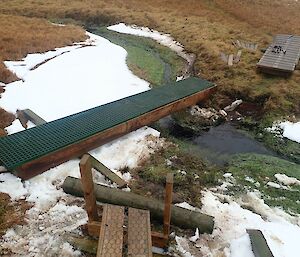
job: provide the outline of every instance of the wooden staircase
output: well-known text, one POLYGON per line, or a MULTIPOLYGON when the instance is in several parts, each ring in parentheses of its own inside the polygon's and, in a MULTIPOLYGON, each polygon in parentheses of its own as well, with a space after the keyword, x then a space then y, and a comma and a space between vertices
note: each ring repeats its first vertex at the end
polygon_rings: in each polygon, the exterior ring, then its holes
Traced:
POLYGON ((92 173, 92 169, 95 165, 96 159, 88 155, 84 155, 80 162, 80 167, 82 187, 86 204, 86 208, 88 215, 88 233, 92 236, 99 237, 97 253, 97 257, 120 257, 124 256, 133 257, 152 257, 152 245, 164 248, 167 246, 169 237, 170 229, 171 209, 173 185, 173 174, 167 174, 166 185, 165 206, 164 210, 163 233, 151 232, 150 211, 107 204, 103 205, 103 212, 101 222, 99 217, 94 192, 92 173))

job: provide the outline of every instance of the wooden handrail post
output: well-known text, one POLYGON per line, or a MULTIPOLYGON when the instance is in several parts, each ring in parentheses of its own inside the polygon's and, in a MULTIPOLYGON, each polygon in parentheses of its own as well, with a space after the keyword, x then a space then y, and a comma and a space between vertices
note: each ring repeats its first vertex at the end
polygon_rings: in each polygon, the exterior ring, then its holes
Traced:
POLYGON ((166 179, 165 198, 164 216, 163 225, 163 233, 165 237, 166 235, 168 239, 170 232, 171 208, 172 201, 173 185, 173 175, 172 173, 168 173, 166 179))
POLYGON ((85 154, 81 159, 79 166, 80 166, 81 179, 82 187, 84 194, 86 209, 88 216, 89 222, 95 221, 99 221, 96 204, 96 199, 94 191, 94 187, 92 173, 92 165, 91 160, 89 155, 85 154))

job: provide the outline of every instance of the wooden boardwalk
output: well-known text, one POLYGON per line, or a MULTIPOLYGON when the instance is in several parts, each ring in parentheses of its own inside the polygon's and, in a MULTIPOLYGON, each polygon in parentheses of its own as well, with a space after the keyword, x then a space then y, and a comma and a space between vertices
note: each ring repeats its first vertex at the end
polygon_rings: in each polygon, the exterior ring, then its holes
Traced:
POLYGON ((8 170, 12 171, 18 176, 24 179, 32 177, 73 158, 80 157, 85 153, 95 148, 143 126, 148 125, 161 118, 171 113, 195 104, 200 101, 208 97, 215 89, 215 85, 207 81, 196 78, 190 78, 165 86, 159 87, 97 107, 23 131, 4 137, 0 138, 0 166, 5 166, 8 170))
POLYGON ((278 75, 289 75, 294 71, 296 66, 299 61, 300 55, 300 36, 290 35, 276 35, 273 40, 272 44, 268 47, 266 51, 258 63, 257 66, 261 71, 266 73, 278 75))

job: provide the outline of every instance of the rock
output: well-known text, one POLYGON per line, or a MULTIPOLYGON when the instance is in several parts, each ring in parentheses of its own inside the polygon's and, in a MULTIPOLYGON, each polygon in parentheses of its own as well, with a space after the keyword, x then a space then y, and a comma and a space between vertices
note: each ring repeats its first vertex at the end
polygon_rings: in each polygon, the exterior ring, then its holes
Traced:
POLYGON ((235 101, 231 104, 225 107, 224 109, 226 112, 233 111, 241 104, 242 104, 243 101, 241 100, 237 100, 235 101))
POLYGON ((226 115, 227 115, 225 111, 222 112, 222 114, 218 111, 212 108, 200 108, 200 107, 196 105, 187 110, 186 110, 172 114, 172 116, 177 126, 178 126, 184 131, 190 133, 199 133, 211 127, 211 126, 215 126, 219 124, 223 121, 225 120, 226 115))

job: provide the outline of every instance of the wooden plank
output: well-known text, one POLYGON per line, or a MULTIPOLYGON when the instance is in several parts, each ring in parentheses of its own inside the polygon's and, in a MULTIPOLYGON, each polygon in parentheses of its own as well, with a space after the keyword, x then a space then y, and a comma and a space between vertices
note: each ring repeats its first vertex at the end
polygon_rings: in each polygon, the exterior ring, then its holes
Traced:
POLYGON ((95 237, 99 237, 99 235, 101 227, 101 222, 93 221, 92 222, 88 222, 87 224, 88 232, 89 235, 95 237))
POLYGON ((228 58, 228 65, 231 66, 233 65, 233 54, 230 54, 228 58))
POLYGON ((41 125, 47 122, 31 110, 29 109, 24 109, 26 110, 22 110, 22 111, 27 118, 36 125, 41 125))
POLYGON ((247 229, 247 232, 249 235, 253 251, 255 257, 274 257, 274 256, 271 251, 264 236, 260 230, 251 229, 247 229))
POLYGON ((152 247, 151 234, 150 213, 148 210, 144 210, 129 208, 128 213, 128 257, 152 257, 152 247))
POLYGON ((241 57, 242 53, 242 50, 238 50, 237 54, 234 59, 234 63, 236 63, 240 62, 241 57))
POLYGON ((170 239, 163 234, 158 232, 153 231, 151 235, 152 239, 152 245, 156 247, 163 248, 165 248, 167 246, 168 242, 168 239, 170 239))
POLYGON ((85 202, 85 206, 88 216, 88 218, 90 222, 94 221, 98 221, 99 219, 97 211, 96 200, 94 190, 94 185, 92 175, 92 169, 91 171, 92 166, 91 162, 90 157, 89 155, 84 155, 81 159, 79 166, 80 166, 81 179, 82 187, 84 194, 85 202))
POLYGON ((164 217, 163 226, 163 232, 165 236, 169 237, 170 231, 171 212, 172 197, 173 189, 173 174, 168 172, 166 180, 165 197, 164 217))
POLYGON ((104 207, 99 238, 97 253, 97 257, 122 257, 123 247, 123 234, 124 212, 124 207, 118 206, 109 205, 105 205, 104 207))
POLYGON ((94 168, 107 178, 118 185, 120 189, 121 188, 126 187, 127 185, 126 181, 125 181, 112 171, 99 161, 95 158, 93 156, 89 155, 91 162, 93 168, 94 168))
POLYGON ((298 63, 300 55, 300 45, 299 36, 287 35, 276 35, 273 39, 273 43, 269 46, 265 53, 260 60, 257 65, 262 71, 273 74, 274 73, 276 74, 277 72, 269 72, 273 69, 278 69, 282 71, 293 72, 297 63, 298 63), (277 51, 274 54, 274 48, 277 51))
POLYGON ((119 137, 146 125, 148 125, 170 114, 195 104, 205 99, 216 90, 216 86, 215 86, 181 99, 147 113, 136 118, 106 130, 104 132, 98 133, 93 136, 79 142, 75 144, 71 145, 32 161, 24 164, 17 168, 14 172, 14 174, 23 179, 28 179, 60 164, 68 160, 81 156, 85 153, 119 137))

